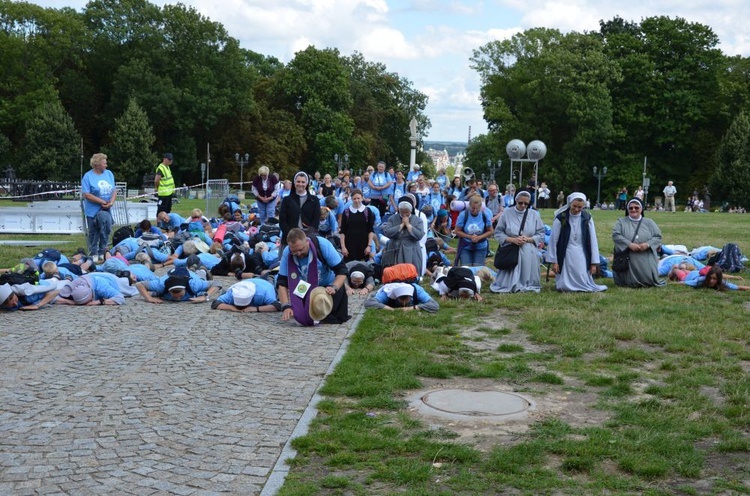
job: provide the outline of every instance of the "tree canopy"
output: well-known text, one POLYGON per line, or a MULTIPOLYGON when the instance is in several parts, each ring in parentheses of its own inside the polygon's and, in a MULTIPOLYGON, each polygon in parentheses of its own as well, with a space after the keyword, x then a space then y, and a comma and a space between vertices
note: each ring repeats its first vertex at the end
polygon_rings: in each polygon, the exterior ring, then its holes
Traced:
MULTIPOLYGON (((78 179, 81 139, 86 156, 105 149, 111 153, 110 167, 119 179, 139 183, 143 172, 153 172, 155 154, 170 151, 176 156, 173 169, 178 182, 194 183, 200 181, 200 162, 205 160, 206 144, 211 143, 212 175, 238 180, 240 168, 234 158, 235 153, 251 155, 245 171, 265 164, 287 177, 297 170, 334 171, 333 155, 348 154, 352 168, 364 168, 381 158, 391 162, 408 156, 409 119, 417 116, 421 136, 431 126, 424 112, 428 97, 414 89, 411 82, 357 54, 347 57, 335 50, 310 47, 297 53, 289 63, 245 49, 220 25, 184 4, 157 6, 145 0, 90 0, 83 10, 42 8, 31 3, 0 0, 0 130, 3 167, 26 160, 26 129, 39 129, 39 112, 55 105, 55 117, 61 119, 60 108, 78 134, 74 136, 60 123, 58 141, 73 140, 76 164, 48 165, 62 179, 78 179)), ((23 166, 18 168, 19 177, 41 179, 36 169, 23 166)), ((45 134, 54 131, 48 122, 45 134)), ((41 149, 37 156, 48 156, 41 149)))
POLYGON ((601 21, 599 32, 563 34, 554 29, 538 28, 526 30, 507 40, 491 42, 475 50, 471 60, 482 80, 481 100, 492 139, 476 138, 467 149, 467 165, 481 172, 487 159, 506 159, 505 146, 511 139, 542 140, 548 147, 547 156, 540 165, 539 179, 558 189, 595 191, 596 183, 592 169, 607 166, 608 174, 602 178, 603 198, 610 199, 624 186, 631 190, 642 182, 644 156, 648 165, 647 173, 657 194, 668 180, 673 180, 684 196, 707 183, 718 163, 716 151, 729 125, 741 109, 747 105, 750 90, 747 59, 724 56, 717 47, 719 39, 708 26, 678 18, 652 17, 635 24, 617 17, 610 21, 601 21), (488 151, 488 142, 495 148, 488 151))

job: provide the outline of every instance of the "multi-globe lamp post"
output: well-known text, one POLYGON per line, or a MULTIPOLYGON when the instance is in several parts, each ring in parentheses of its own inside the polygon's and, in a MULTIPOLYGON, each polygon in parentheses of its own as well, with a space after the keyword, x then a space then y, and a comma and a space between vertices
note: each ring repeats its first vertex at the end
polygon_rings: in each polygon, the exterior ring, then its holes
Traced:
POLYGON ((346 168, 348 168, 349 161, 349 157, 347 153, 342 155, 338 154, 334 154, 334 162, 336 163, 337 167, 337 171, 340 172, 346 168))
MULTIPOLYGON (((509 183, 513 185, 514 169, 514 163, 519 162, 519 167, 518 176, 519 188, 523 188, 523 163, 534 163, 533 181, 537 181, 539 161, 543 159, 546 155, 547 151, 546 145, 540 140, 534 140, 527 145, 519 139, 513 139, 506 146, 506 152, 510 159, 509 183)), ((536 209, 537 203, 537 195, 533 195, 534 199, 534 206, 536 209)))

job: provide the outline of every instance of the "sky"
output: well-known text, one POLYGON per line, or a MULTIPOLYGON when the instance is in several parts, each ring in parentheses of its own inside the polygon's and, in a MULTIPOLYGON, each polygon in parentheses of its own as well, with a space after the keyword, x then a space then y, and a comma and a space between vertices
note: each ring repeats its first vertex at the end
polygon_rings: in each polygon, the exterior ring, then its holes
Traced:
MULTIPOLYGON (((610 20, 617 16, 629 21, 640 22, 643 18, 663 15, 709 25, 720 39, 719 48, 727 55, 750 56, 750 32, 743 21, 750 18, 750 3, 746 0, 629 0, 490 0, 461 2, 456 0, 181 0, 183 4, 191 6, 211 20, 222 24, 231 36, 239 40, 242 47, 289 62, 297 52, 312 44, 320 49, 330 47, 337 48, 344 56, 359 51, 368 61, 385 63, 388 71, 397 73, 411 81, 415 88, 430 97, 425 113, 433 124, 424 140, 467 142, 470 128, 472 137, 488 132, 479 100, 481 83, 469 60, 474 50, 494 40, 508 39, 515 34, 534 27, 556 28, 563 32, 598 31, 600 20, 610 20)), ((70 7, 81 11, 87 2, 76 0, 30 0, 35 4, 52 8, 70 7)), ((171 0, 149 0, 154 4, 178 3, 171 0)))

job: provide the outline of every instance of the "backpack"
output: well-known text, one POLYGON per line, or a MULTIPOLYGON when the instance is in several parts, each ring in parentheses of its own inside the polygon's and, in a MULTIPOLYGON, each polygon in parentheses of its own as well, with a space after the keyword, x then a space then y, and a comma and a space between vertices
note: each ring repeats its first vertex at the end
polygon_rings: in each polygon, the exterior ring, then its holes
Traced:
POLYGON ((28 267, 24 272, 9 272, 0 274, 0 284, 7 284, 14 285, 28 283, 33 284, 37 284, 39 280, 39 273, 28 267))
POLYGON ((115 246, 125 239, 127 238, 134 237, 134 230, 129 226, 123 226, 119 228, 113 233, 112 242, 112 246, 115 246))
POLYGON ((51 261, 57 263, 61 260, 61 253, 58 249, 50 248, 49 249, 45 249, 36 255, 35 259, 37 262, 43 260, 47 261, 51 261))
POLYGON ((473 272, 468 267, 451 267, 443 281, 450 291, 454 291, 463 288, 468 288, 475 292, 477 291, 476 283, 473 272))
POLYGON ((184 230, 178 232, 171 238, 170 242, 172 247, 175 251, 185 242, 192 239, 193 235, 188 231, 184 230))
POLYGON ((280 227, 277 225, 264 224, 260 226, 258 234, 259 234, 260 240, 266 242, 270 242, 272 237, 279 237, 281 233, 280 227))
POLYGON ((383 269, 382 278, 382 283, 384 284, 396 282, 413 283, 418 282, 419 276, 416 267, 410 263, 402 263, 390 266, 383 269))
POLYGON ((726 243, 720 252, 711 257, 707 263, 707 265, 713 265, 718 266, 726 273, 735 273, 744 270, 743 257, 738 246, 734 243, 726 243))
POLYGON ((164 243, 164 242, 160 235, 153 233, 143 233, 141 237, 137 238, 136 239, 140 247, 141 246, 148 246, 153 248, 157 248, 164 243))

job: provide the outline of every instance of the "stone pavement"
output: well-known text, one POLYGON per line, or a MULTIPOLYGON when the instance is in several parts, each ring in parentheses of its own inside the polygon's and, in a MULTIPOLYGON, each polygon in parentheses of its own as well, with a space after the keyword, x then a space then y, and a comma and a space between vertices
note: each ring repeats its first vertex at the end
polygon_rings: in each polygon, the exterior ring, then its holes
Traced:
MULTIPOLYGON (((210 310, 209 304, 150 304, 135 296, 122 306, 86 307, 54 306, 33 312, 0 313, 0 494, 16 495, 33 494, 123 494, 146 495, 273 494, 283 476, 284 459, 290 451, 281 452, 294 430, 304 431, 304 422, 311 419, 309 404, 362 313, 362 299, 350 298, 351 320, 344 325, 307 328, 281 322, 279 313, 247 314, 210 310)), ((219 277, 227 288, 234 280, 219 277)))

